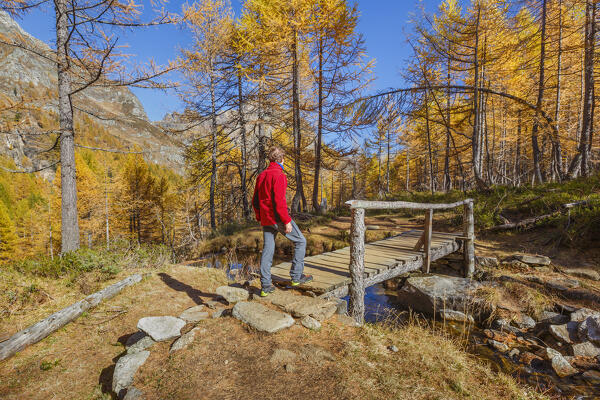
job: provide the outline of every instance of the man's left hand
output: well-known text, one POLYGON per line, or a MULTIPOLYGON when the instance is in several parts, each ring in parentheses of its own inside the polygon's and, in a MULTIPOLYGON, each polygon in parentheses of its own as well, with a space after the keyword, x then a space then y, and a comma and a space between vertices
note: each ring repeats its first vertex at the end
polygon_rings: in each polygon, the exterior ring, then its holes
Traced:
POLYGON ((291 233, 293 229, 292 226, 291 221, 289 222, 285 225, 285 233, 287 234, 291 233))

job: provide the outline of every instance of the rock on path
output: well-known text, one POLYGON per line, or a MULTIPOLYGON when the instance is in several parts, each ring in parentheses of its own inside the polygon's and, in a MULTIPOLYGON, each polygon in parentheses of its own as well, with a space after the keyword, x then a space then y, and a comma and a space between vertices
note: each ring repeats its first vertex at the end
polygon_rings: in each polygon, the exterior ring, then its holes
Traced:
POLYGON ((127 389, 132 384, 135 374, 140 366, 144 364, 150 354, 150 351, 140 351, 135 353, 126 355, 120 358, 117 362, 114 371, 112 385, 112 390, 121 398, 123 395, 123 391, 127 389))
POLYGON ((181 336, 180 330, 187 324, 184 320, 170 316, 163 316, 159 317, 146 317, 142 318, 138 321, 137 328, 145 332, 155 341, 159 342, 173 339, 181 336))
POLYGON ((169 354, 183 349, 190 345, 194 341, 196 334, 200 332, 206 330, 196 327, 191 330, 176 340, 172 345, 169 354))
POLYGON ((189 323, 196 323, 202 320, 209 318, 209 313, 205 309, 204 305, 198 305, 189 308, 182 312, 182 314, 178 317, 183 320, 189 323))
POLYGON ((143 331, 138 331, 132 335, 128 338, 125 345, 127 350, 127 354, 131 354, 145 350, 153 345, 155 341, 143 331))
POLYGON ((301 319, 301 324, 305 327, 311 330, 319 330, 321 327, 321 323, 312 317, 307 315, 301 319))
POLYGON ((284 311, 298 318, 302 318, 309 315, 319 321, 328 319, 335 314, 338 308, 338 301, 332 300, 295 295, 288 291, 277 290, 266 298, 256 297, 260 301, 270 303, 279 307, 284 311))
POLYGON ((229 303, 235 303, 247 300, 250 296, 249 292, 245 289, 237 287, 227 286, 221 286, 216 289, 216 293, 221 296, 229 303))
POLYGON ((529 265, 541 265, 546 266, 551 264, 551 260, 549 257, 541 255, 519 254, 512 257, 515 259, 529 265))
POLYGON ((260 331, 273 333, 292 326, 295 322, 293 318, 288 314, 267 308, 267 307, 261 304, 242 301, 237 303, 233 308, 232 314, 234 317, 260 331))

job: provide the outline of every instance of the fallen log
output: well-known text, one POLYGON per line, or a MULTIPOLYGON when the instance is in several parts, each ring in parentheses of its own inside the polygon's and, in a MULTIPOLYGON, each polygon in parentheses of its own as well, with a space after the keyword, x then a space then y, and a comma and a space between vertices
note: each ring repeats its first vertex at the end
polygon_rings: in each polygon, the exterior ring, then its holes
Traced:
POLYGON ((4 360, 30 345, 38 342, 65 325, 77 318, 84 312, 98 305, 101 301, 109 299, 113 297, 125 288, 141 281, 142 277, 139 273, 138 273, 105 288, 61 310, 56 312, 45 319, 15 334, 5 341, 0 343, 0 360, 4 360))

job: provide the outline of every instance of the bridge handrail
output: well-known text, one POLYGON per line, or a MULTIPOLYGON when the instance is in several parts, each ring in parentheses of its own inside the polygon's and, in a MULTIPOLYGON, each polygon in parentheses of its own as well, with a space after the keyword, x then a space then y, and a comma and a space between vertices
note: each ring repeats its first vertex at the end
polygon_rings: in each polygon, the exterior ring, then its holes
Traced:
POLYGON ((470 198, 452 203, 420 203, 400 201, 377 201, 355 200, 350 200, 345 203, 352 209, 358 208, 367 209, 419 209, 426 210, 430 209, 435 210, 450 209, 465 205, 465 204, 474 202, 474 200, 470 198))
POLYGON ((365 239, 365 209, 417 209, 426 210, 425 222, 423 232, 414 249, 418 252, 423 246, 423 270, 428 273, 431 260, 431 249, 433 210, 451 209, 460 206, 464 207, 463 235, 460 239, 463 243, 463 255, 465 264, 464 273, 465 277, 469 277, 473 274, 475 265, 474 242, 475 238, 474 229, 474 200, 469 198, 453 203, 419 203, 399 201, 392 202, 382 201, 349 200, 345 203, 351 208, 352 218, 350 234, 350 259, 349 268, 351 283, 348 288, 350 303, 350 314, 358 324, 363 324, 365 308, 364 301, 365 292, 364 273, 365 239))

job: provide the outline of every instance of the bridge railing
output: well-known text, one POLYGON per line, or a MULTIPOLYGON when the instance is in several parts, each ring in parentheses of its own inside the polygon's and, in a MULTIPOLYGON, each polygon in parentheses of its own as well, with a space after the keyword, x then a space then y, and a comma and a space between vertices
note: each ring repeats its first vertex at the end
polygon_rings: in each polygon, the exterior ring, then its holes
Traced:
POLYGON ((423 233, 414 249, 418 251, 423 248, 424 256, 423 271, 429 272, 431 260, 431 247, 433 211, 450 209, 462 206, 464 209, 463 236, 458 238, 463 240, 464 276, 469 277, 473 274, 475 265, 474 244, 475 237, 474 232, 474 226, 473 199, 466 199, 458 202, 445 204, 437 203, 418 203, 399 201, 398 202, 351 200, 345 203, 350 206, 352 217, 350 236, 351 243, 349 268, 351 280, 349 287, 350 313, 358 324, 363 324, 365 308, 364 304, 365 288, 364 268, 365 246, 365 209, 414 209, 426 211, 423 233))

